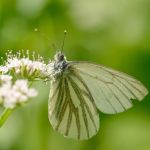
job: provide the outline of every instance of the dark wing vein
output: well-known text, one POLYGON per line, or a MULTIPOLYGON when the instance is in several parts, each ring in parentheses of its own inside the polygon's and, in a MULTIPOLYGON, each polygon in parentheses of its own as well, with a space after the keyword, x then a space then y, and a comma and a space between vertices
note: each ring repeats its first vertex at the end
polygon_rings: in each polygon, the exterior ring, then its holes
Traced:
POLYGON ((78 137, 76 138, 80 139, 80 131, 81 133, 80 125, 79 114, 78 110, 79 111, 77 107, 75 112, 74 110, 75 119, 76 117, 76 122, 78 133, 78 137))
MULTIPOLYGON (((115 108, 109 99, 109 97, 108 99, 106 95, 103 90, 102 88, 101 91, 102 92, 105 99, 111 106, 113 108, 114 112, 117 112, 116 108, 115 108)), ((107 85, 108 84, 113 84, 115 86, 116 86, 117 89, 128 99, 126 95, 125 95, 121 89, 114 84, 111 82, 106 82, 102 80, 99 81, 105 84, 104 85, 108 87, 109 88, 107 85)), ((76 74, 76 77, 78 77, 78 79, 84 83, 84 81, 80 80, 83 78, 79 77, 80 76, 76 74)), ((86 73, 82 71, 80 71, 80 72, 85 74, 91 76, 93 79, 93 75, 92 77, 91 75, 86 73)), ((86 86, 86 90, 87 88, 90 94, 90 91, 89 91, 88 87, 84 84, 86 86)), ((97 77, 94 79, 99 79, 97 77)), ((94 101, 93 97, 92 100, 94 101)), ((113 94, 115 93, 113 92, 112 92, 113 94)), ((92 98, 92 94, 89 95, 91 95, 92 98)), ((118 97, 117 100, 119 100, 118 97)), ((75 74, 75 71, 74 72, 75 74)), ((116 96, 115 95, 115 97, 116 97, 116 96)), ((119 102, 120 104, 120 101, 119 102)), ((95 105, 95 102, 94 103, 95 105)), ((122 104, 121 103, 121 105, 122 105, 122 104)))
MULTIPOLYGON (((92 113, 89 107, 86 102, 86 101, 80 92, 81 91, 82 93, 82 89, 80 89, 76 83, 75 83, 71 77, 68 77, 70 82, 71 83, 74 90, 76 94, 81 102, 82 108, 83 109, 85 105, 85 107, 86 109, 92 122, 96 132, 97 130, 96 124, 93 118, 92 113)), ((79 81, 83 84, 86 89, 87 91, 88 89, 88 96, 86 92, 86 94, 87 98, 92 102, 92 106, 94 109, 95 113, 97 113, 97 109, 93 100, 92 95, 91 96, 89 90, 86 85, 86 88, 85 85, 82 79, 82 78, 77 75, 76 76, 78 80, 79 78, 79 81)), ((85 122, 86 124, 86 119, 85 122)))
MULTIPOLYGON (((122 103, 118 97, 115 93, 116 92, 112 92, 114 91, 108 86, 107 86, 116 99, 122 107, 124 110, 128 110, 126 108, 122 103)), ((120 91, 121 93, 123 92, 121 91, 120 91)), ((115 85, 114 84, 114 86, 115 86, 115 85)), ((117 89, 118 89, 118 88, 117 87, 117 89)))
POLYGON ((126 79, 118 75, 116 75, 111 72, 110 72, 107 70, 103 68, 100 68, 106 71, 113 76, 112 81, 111 83, 109 80, 109 82, 101 80, 101 79, 96 76, 93 76, 87 73, 82 71, 79 69, 78 71, 83 74, 88 75, 88 76, 93 78, 94 79, 100 80, 99 81, 104 83, 107 84, 112 84, 116 86, 114 87, 117 87, 122 94, 128 99, 130 100, 131 98, 126 95, 121 89, 122 88, 118 87, 118 84, 117 86, 113 80, 113 78, 119 81, 130 93, 132 95, 136 98, 134 99, 139 99, 132 91, 132 90, 127 87, 119 78, 123 79, 124 80, 134 88, 134 89, 138 91, 144 96, 144 93, 141 91, 130 82, 127 80, 125 80, 126 79))
MULTIPOLYGON (((127 74, 123 73, 122 73, 118 71, 116 71, 120 74, 114 74, 113 71, 112 73, 110 69, 110 71, 105 68, 100 66, 100 68, 104 70, 112 75, 117 79, 117 77, 122 79, 129 83, 132 87, 138 91, 144 96, 145 95, 142 91, 132 84, 133 81, 135 83, 140 82, 127 74), (123 74, 129 78, 125 79, 127 78, 121 76, 121 74, 123 74), (129 82, 130 79, 131 82, 129 82), (132 79, 132 80, 131 81, 131 79, 132 79)), ((134 97, 138 99, 136 96, 134 97)), ((140 84, 142 84, 141 82, 140 84)), ((144 86, 144 85, 143 84, 143 86, 144 86)))
MULTIPOLYGON (((130 83, 127 79, 126 82, 130 85, 142 95, 144 96, 144 93, 140 90, 134 85, 133 85, 131 81, 130 83)), ((131 92, 134 94, 132 91, 130 89, 130 93, 131 92)), ((137 98, 138 100, 138 98, 134 95, 136 99, 137 98)), ((125 85, 123 82, 121 83, 124 84, 125 85)), ((121 82, 121 80, 119 81, 121 82)), ((127 87, 127 86, 126 85, 126 87, 127 87)))
POLYGON ((65 135, 67 136, 68 135, 71 124, 72 116, 72 108, 70 104, 69 107, 69 113, 67 122, 66 131, 65 135))
MULTIPOLYGON (((66 109, 68 105, 68 99, 66 90, 63 88, 64 90, 64 92, 61 99, 65 98, 63 99, 65 99, 63 104, 61 101, 62 108, 61 106, 61 109, 57 110, 57 113, 56 118, 58 118, 58 122, 56 128, 57 131, 59 127, 61 122, 62 122, 64 116, 66 111, 66 109)), ((65 81, 64 85, 66 83, 66 79, 64 77, 64 83, 65 81)))
POLYGON ((86 73, 88 72, 85 72, 80 69, 74 69, 76 68, 72 69, 73 70, 78 70, 79 73, 86 75, 94 79, 96 79, 102 82, 109 83, 113 83, 109 81, 110 82, 104 81, 97 76, 91 76, 93 75, 86 73))
POLYGON ((85 95, 88 95, 89 100, 92 102, 94 109, 97 112, 97 108, 96 108, 96 105, 92 95, 87 85, 85 83, 82 78, 78 73, 77 74, 75 70, 72 70, 73 73, 71 74, 79 80, 87 91, 87 92, 84 92, 81 88, 80 90, 83 91, 83 92, 85 95), (89 92, 87 93, 87 92, 89 92))
MULTIPOLYGON (((126 86, 119 78, 116 78, 116 80, 117 80, 128 90, 131 95, 135 97, 135 99, 138 99, 138 97, 133 93, 131 89, 126 86)), ((127 81, 127 80, 125 81, 129 83, 131 83, 127 81)), ((130 99, 130 98, 129 97, 129 99, 130 99)))
POLYGON ((85 125, 88 138, 89 138, 89 133, 88 124, 87 117, 85 112, 84 103, 83 104, 84 98, 81 94, 78 87, 70 77, 68 77, 69 81, 70 81, 71 85, 75 92, 77 96, 80 101, 81 104, 83 117, 85 125))
POLYGON ((67 80, 66 78, 65 83, 67 94, 69 106, 70 109, 68 119, 66 131, 66 134, 65 135, 67 136, 69 132, 71 124, 72 117, 73 113, 75 114, 76 122, 77 129, 78 133, 78 139, 80 139, 80 124, 78 112, 74 105, 73 105, 71 96, 69 86, 67 80))
MULTIPOLYGON (((55 104, 51 114, 52 117, 54 114, 54 113, 58 114, 60 109, 59 110, 59 106, 63 99, 64 90, 63 85, 64 85, 63 82, 63 76, 60 80, 59 85, 58 83, 59 88, 58 91, 58 95, 56 104, 55 104)), ((57 94, 57 92, 53 91, 55 92, 51 98, 51 101, 53 99, 55 94, 57 94)))
MULTIPOLYGON (((60 87, 62 83, 62 79, 59 81, 59 80, 55 82, 60 82, 59 83, 56 88, 53 92, 53 95, 51 96, 51 100, 53 100, 59 90, 60 87)), ((55 83, 55 84, 56 84, 57 83, 55 83)))

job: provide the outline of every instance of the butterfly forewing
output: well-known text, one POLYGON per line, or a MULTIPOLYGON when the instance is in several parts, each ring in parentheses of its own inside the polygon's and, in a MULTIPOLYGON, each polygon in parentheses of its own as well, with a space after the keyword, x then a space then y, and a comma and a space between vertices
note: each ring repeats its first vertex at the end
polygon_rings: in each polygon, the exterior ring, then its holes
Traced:
POLYGON ((132 107, 132 99, 142 100, 147 94, 148 92, 147 90, 141 82, 126 74, 103 66, 90 63, 86 62, 70 62, 70 70, 73 70, 75 74, 83 80, 82 82, 86 85, 90 92, 98 109, 103 112, 106 113, 112 114, 122 112, 132 107))
POLYGON ((57 131, 70 138, 79 139, 87 139, 95 135, 97 132, 99 128, 99 115, 93 98, 88 88, 81 77, 76 75, 73 70, 69 70, 71 71, 67 74, 61 76, 55 81, 51 82, 51 87, 49 99, 49 119, 52 125, 57 131))

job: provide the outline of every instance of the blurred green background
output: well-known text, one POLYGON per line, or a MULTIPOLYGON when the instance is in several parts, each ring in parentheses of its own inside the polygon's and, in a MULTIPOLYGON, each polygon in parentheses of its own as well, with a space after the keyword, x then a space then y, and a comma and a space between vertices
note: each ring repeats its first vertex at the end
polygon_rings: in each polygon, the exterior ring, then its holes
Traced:
MULTIPOLYGON (((61 48, 64 29, 67 29, 68 33, 65 43, 65 53, 69 61, 70 60, 82 60, 91 61, 105 65, 132 75, 141 80, 150 90, 150 0, 144 0, 79 0, 0 0, 0 56, 4 56, 6 50, 11 49, 15 51, 21 49, 26 49, 33 50, 44 56, 45 60, 52 58, 55 52, 51 45, 55 43, 58 48, 61 48), (41 33, 35 33, 33 28, 38 28, 41 33)), ((0 130, 0 150, 64 150, 68 149, 75 150, 133 150, 150 150, 150 94, 141 102, 135 102, 134 107, 126 112, 115 115, 108 115, 100 113, 101 123, 101 128, 97 135, 88 141, 77 141, 65 138, 61 135, 53 130, 48 120, 47 104, 49 91, 49 84, 40 83, 35 85, 38 89, 40 91, 39 96, 23 108, 16 110, 0 130)))

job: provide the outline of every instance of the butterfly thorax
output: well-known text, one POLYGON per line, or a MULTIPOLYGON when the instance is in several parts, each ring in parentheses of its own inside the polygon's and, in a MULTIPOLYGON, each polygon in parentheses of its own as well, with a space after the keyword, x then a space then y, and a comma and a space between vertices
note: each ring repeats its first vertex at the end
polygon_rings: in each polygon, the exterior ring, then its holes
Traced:
POLYGON ((50 71, 48 71, 50 75, 50 79, 51 78, 54 80, 66 70, 68 66, 68 63, 65 56, 64 55, 61 51, 60 51, 56 53, 54 57, 54 60, 49 63, 49 65, 48 70, 50 71))
POLYGON ((64 72, 68 64, 66 58, 62 52, 60 51, 56 53, 54 57, 54 70, 58 70, 56 71, 60 70, 60 72, 64 72))

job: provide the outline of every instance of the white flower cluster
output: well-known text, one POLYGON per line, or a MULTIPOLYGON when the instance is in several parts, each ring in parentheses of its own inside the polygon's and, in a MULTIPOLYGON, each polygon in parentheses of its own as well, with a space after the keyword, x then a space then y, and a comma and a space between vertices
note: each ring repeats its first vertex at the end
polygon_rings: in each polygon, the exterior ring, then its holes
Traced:
POLYGON ((31 88, 28 87, 28 81, 26 80, 16 80, 16 81, 13 85, 12 81, 12 77, 8 75, 0 75, 0 104, 6 108, 8 108, 12 109, 16 107, 18 105, 20 105, 29 101, 30 98, 36 97, 38 93, 37 92, 35 89, 31 88))
POLYGON ((41 56, 40 58, 39 55, 37 60, 36 61, 33 53, 33 59, 32 61, 29 57, 29 55, 27 52, 28 56, 26 58, 24 54, 22 58, 20 51, 17 55, 13 55, 11 51, 7 54, 7 61, 5 62, 5 66, 1 66, 0 69, 1 74, 4 74, 8 72, 8 71, 12 72, 11 71, 18 76, 21 76, 21 78, 25 78, 31 80, 33 80, 37 78, 43 78, 45 75, 45 71, 46 65, 43 60, 41 56))
POLYGON ((53 79, 55 73, 54 66, 54 62, 52 61, 50 61, 46 67, 45 70, 45 76, 46 74, 48 78, 49 77, 51 79, 53 79))

